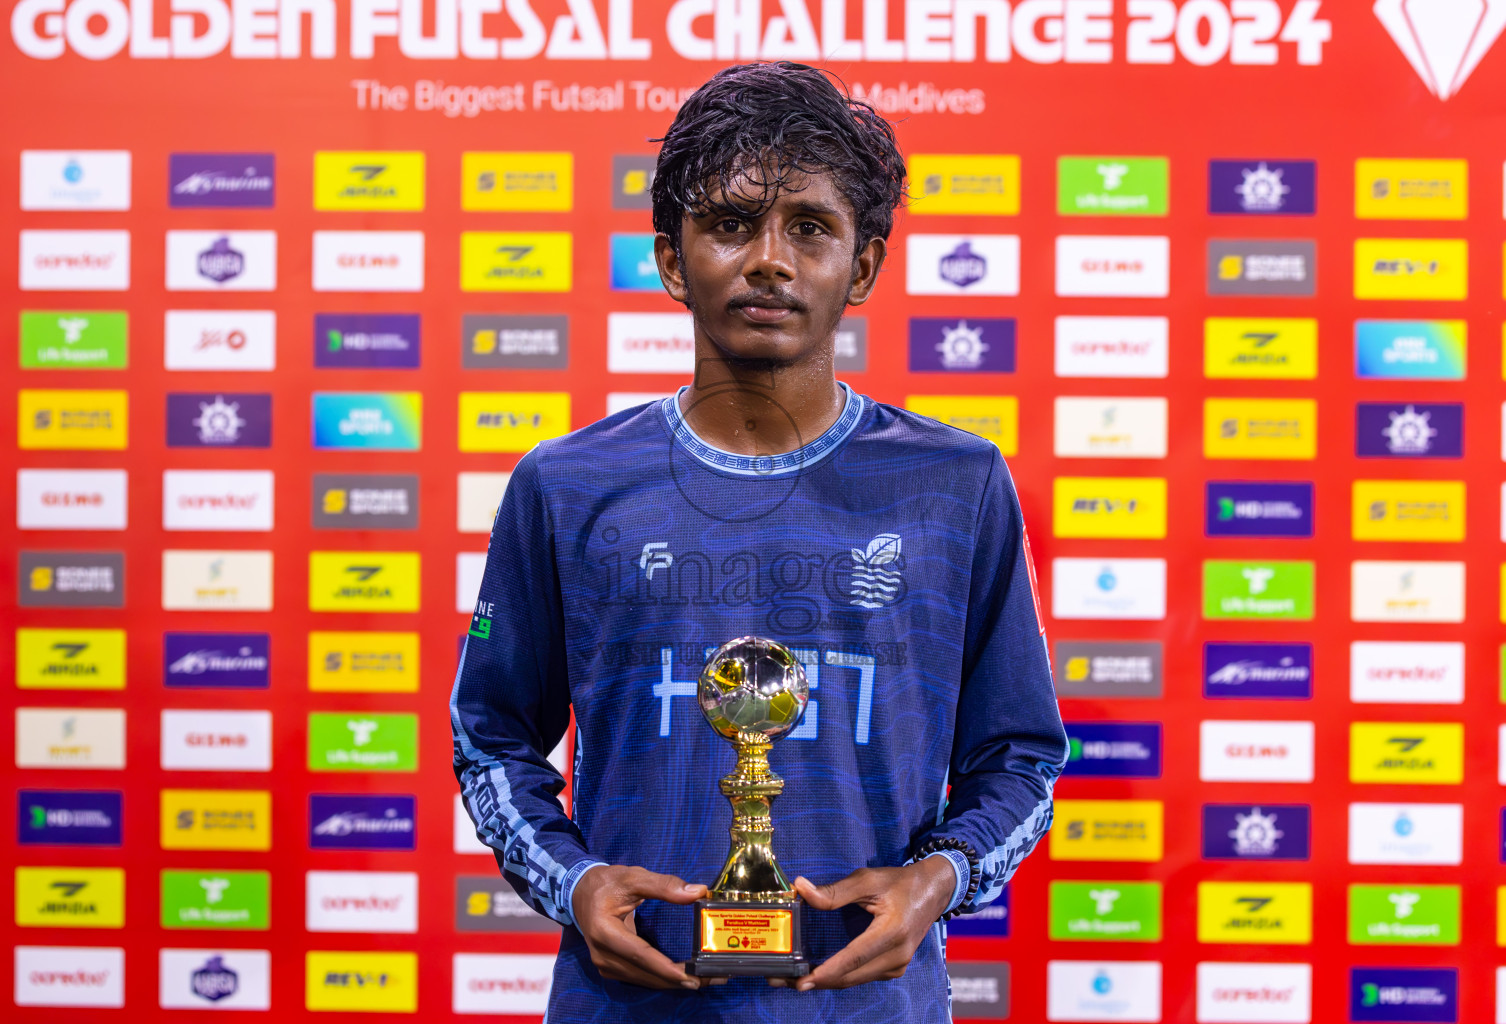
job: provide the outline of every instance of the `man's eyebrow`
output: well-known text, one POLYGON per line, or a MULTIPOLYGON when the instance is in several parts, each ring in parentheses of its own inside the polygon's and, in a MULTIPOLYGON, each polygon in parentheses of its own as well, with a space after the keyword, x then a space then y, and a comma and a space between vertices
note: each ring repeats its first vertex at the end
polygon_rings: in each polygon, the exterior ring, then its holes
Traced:
POLYGON ((838 217, 841 213, 836 207, 816 201, 808 200, 797 200, 792 205, 795 212, 805 214, 822 215, 830 217, 838 217))

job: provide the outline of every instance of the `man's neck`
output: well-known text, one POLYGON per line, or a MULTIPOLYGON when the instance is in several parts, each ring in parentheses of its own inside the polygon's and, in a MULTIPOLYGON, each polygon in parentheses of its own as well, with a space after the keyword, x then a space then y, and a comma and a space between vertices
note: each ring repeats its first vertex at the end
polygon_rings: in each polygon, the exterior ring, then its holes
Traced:
POLYGON ((698 371, 696 381, 679 397, 679 410, 686 423, 708 444, 737 455, 779 455, 797 450, 820 436, 836 422, 844 407, 845 391, 836 381, 829 364, 820 367, 796 366, 753 371, 707 360, 698 371))

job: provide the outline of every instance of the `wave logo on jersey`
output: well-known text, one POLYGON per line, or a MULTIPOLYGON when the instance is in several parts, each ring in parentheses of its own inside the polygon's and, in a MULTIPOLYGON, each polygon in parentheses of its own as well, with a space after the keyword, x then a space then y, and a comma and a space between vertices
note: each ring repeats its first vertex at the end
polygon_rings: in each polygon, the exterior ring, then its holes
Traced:
POLYGON ((865 549, 852 548, 850 552, 854 562, 849 593, 853 599, 848 603, 864 608, 875 609, 891 604, 899 593, 902 582, 901 536, 893 533, 881 533, 872 538, 865 549))

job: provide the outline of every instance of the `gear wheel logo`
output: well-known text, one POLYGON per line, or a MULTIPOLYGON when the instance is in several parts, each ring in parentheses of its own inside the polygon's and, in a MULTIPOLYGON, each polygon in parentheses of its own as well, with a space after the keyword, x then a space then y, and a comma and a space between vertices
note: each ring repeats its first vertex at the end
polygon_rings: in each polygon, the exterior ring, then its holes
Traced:
POLYGON ((1506 0, 1376 0, 1373 11, 1429 90, 1442 101, 1456 95, 1506 27, 1506 0))

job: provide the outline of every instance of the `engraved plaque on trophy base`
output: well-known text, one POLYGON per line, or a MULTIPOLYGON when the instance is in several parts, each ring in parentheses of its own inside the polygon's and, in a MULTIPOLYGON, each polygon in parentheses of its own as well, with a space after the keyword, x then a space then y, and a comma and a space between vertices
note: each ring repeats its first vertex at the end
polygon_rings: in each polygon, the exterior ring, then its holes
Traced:
POLYGON ((808 974, 811 968, 803 950, 801 920, 802 901, 775 903, 705 899, 695 902, 694 951, 688 966, 688 973, 700 977, 751 976, 776 977, 799 977, 808 974))

